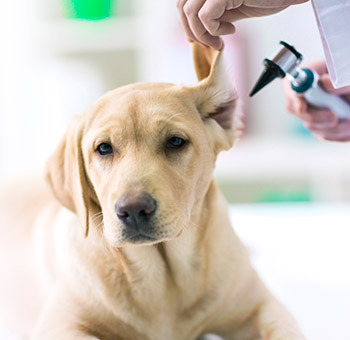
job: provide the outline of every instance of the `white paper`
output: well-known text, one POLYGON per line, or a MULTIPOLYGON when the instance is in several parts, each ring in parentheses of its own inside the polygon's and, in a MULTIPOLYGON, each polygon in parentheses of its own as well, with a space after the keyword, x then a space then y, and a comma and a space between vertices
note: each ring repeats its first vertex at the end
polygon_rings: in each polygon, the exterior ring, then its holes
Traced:
POLYGON ((325 53, 328 70, 332 81, 335 88, 346 86, 350 86, 350 0, 312 0, 314 10, 318 24, 325 53))

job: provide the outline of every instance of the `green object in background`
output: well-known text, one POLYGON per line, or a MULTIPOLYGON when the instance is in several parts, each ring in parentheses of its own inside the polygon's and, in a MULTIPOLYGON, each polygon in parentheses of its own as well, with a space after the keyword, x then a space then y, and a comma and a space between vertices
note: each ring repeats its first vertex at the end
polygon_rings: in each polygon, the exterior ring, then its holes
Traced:
POLYGON ((116 0, 64 0, 67 11, 68 17, 72 18, 90 20, 99 20, 107 18, 113 16, 113 10, 116 4, 116 0))
POLYGON ((312 200, 310 193, 308 190, 287 191, 283 190, 276 189, 272 189, 267 191, 260 196, 257 201, 259 203, 267 203, 290 202, 311 202, 312 200))

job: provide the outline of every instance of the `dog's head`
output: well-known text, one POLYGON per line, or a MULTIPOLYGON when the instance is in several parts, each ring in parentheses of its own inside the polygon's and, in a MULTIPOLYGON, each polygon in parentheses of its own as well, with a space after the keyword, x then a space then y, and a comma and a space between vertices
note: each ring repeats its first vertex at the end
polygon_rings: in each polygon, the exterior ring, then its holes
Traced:
POLYGON ((80 217, 81 223, 87 237, 89 226, 97 229, 96 216, 103 216, 103 233, 110 245, 118 247, 126 243, 141 244, 150 244, 171 239, 179 235, 189 223, 196 207, 202 201, 209 186, 218 152, 230 148, 240 129, 239 115, 237 111, 237 96, 224 65, 222 52, 194 45, 194 62, 199 83, 191 87, 168 84, 141 83, 120 88, 108 93, 82 115, 75 117, 60 145, 47 164, 47 177, 55 195, 61 203, 80 217))

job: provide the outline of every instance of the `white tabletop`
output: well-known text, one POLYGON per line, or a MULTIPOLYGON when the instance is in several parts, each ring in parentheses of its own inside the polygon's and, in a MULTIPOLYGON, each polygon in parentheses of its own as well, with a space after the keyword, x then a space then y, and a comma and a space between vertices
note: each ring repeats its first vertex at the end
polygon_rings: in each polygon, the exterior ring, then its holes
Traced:
POLYGON ((250 249, 253 264, 267 285, 273 292, 287 307, 298 321, 308 340, 350 340, 350 204, 328 205, 327 204, 273 204, 251 205, 233 205, 229 208, 234 228, 240 237, 250 249))

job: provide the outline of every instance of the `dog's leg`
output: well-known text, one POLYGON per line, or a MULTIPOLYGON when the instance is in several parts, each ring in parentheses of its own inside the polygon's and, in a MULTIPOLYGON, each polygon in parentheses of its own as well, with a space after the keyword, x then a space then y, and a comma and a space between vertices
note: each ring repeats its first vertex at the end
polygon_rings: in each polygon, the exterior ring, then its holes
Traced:
MULTIPOLYGON (((135 328, 119 319, 112 314, 108 314, 104 309, 99 309, 99 304, 93 304, 94 309, 90 305, 86 305, 84 301, 78 300, 70 293, 69 289, 57 287, 56 292, 51 298, 44 309, 30 340, 125 340, 152 340, 143 334, 140 334, 135 328)), ((91 303, 87 300, 87 304, 91 303)))
POLYGON ((30 339, 33 340, 63 340, 61 339, 70 340, 104 340, 97 337, 86 331, 87 329, 81 318, 82 313, 80 305, 64 286, 57 285, 55 291, 44 308, 32 335, 30 339))
POLYGON ((230 340, 306 340, 305 336, 302 333, 297 323, 292 316, 280 302, 261 284, 263 294, 263 298, 258 305, 253 315, 238 329, 232 330, 232 333, 226 333, 222 334, 225 339, 230 340))
POLYGON ((271 295, 269 299, 263 304, 261 306, 258 313, 258 325, 259 331, 263 340, 304 340, 306 339, 300 330, 299 327, 294 319, 286 309, 271 295))

